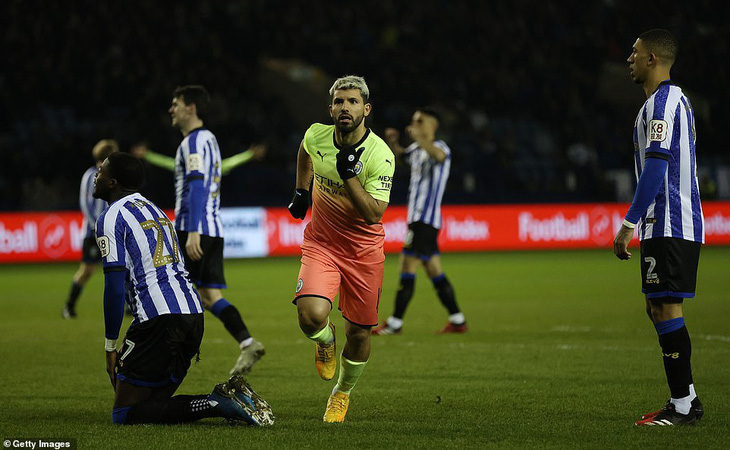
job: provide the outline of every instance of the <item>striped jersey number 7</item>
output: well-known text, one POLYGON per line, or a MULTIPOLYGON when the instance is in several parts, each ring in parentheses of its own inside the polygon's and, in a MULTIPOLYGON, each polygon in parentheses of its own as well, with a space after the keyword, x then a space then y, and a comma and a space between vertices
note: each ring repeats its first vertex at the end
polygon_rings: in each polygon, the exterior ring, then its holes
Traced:
POLYGON ((174 237, 175 235, 173 225, 167 218, 161 217, 157 221, 153 220, 149 220, 139 223, 144 230, 153 229, 157 234, 156 244, 153 259, 154 267, 160 267, 168 264, 180 262, 179 261, 177 241, 174 237), (162 226, 165 226, 169 228, 172 239, 172 245, 173 255, 163 255, 164 248, 165 236, 162 226))

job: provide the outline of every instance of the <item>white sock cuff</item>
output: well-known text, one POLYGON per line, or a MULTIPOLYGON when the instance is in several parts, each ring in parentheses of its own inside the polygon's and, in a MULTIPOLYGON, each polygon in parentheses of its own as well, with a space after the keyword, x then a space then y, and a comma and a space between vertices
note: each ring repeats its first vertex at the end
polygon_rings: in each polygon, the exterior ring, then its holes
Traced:
POLYGON ((465 318, 463 313, 460 312, 455 314, 449 315, 449 322, 450 322, 455 325, 459 325, 465 323, 465 318))
POLYGON ((248 338, 240 342, 239 345, 240 349, 242 350, 248 346, 253 342, 253 338, 251 337, 248 338))
POLYGON ((395 329, 400 329, 403 325, 403 320, 392 316, 390 316, 386 321, 386 323, 390 328, 395 329))

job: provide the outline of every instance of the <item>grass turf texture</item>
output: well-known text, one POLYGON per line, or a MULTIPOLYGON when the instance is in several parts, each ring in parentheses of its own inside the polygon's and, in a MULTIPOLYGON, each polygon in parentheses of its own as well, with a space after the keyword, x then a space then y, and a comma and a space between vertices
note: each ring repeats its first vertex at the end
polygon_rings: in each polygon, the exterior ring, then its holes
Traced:
MULTIPOLYGON (((0 266, 0 438, 75 438, 79 448, 359 448, 518 447, 645 448, 649 447, 722 448, 730 441, 730 363, 730 308, 727 271, 730 248, 705 248, 701 257, 697 296, 684 308, 693 342, 693 365, 698 392, 708 412, 695 428, 636 428, 631 424, 642 414, 659 408, 669 396, 655 332, 647 318, 639 288, 638 249, 630 262, 620 262, 608 251, 443 254, 443 263, 471 328, 467 334, 438 336, 433 333, 446 323, 446 316, 425 273, 420 272, 402 336, 373 336, 371 359, 354 393, 345 425, 322 424, 321 418, 333 382, 320 381, 313 365, 313 346, 297 327, 295 309, 291 304, 299 262, 296 258, 227 261, 228 297, 240 310, 255 337, 265 344, 267 352, 247 380, 271 404, 278 421, 272 428, 229 427, 219 418, 188 425, 119 427, 111 424, 112 392, 104 369, 101 271, 94 275, 78 302, 78 319, 68 322, 59 315, 77 264, 0 266)), ((207 312, 201 362, 194 365, 178 393, 206 393, 226 377, 237 356, 237 347, 218 320, 207 312)), ((380 319, 391 313, 398 276, 397 256, 388 256, 380 319)), ((343 320, 336 309, 332 315, 340 344, 344 343, 343 320)))

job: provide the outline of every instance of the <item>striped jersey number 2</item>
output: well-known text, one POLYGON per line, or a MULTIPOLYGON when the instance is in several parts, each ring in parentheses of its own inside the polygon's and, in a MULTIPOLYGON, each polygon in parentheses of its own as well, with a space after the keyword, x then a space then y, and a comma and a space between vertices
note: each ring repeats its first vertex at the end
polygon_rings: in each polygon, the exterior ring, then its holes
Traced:
POLYGON ((657 274, 653 272, 656 266, 656 259, 652 257, 646 257, 645 256, 644 261, 649 264, 649 266, 647 270, 646 277, 647 280, 652 280, 657 278, 657 274))
POLYGON ((174 239, 175 233, 172 223, 167 218, 160 217, 158 219, 159 223, 153 220, 149 220, 139 223, 144 230, 150 229, 154 229, 157 234, 156 244, 153 259, 154 267, 160 267, 169 264, 179 262, 178 251, 176 239, 174 239), (165 236, 161 225, 166 226, 169 228, 172 238, 173 255, 163 255, 165 236))

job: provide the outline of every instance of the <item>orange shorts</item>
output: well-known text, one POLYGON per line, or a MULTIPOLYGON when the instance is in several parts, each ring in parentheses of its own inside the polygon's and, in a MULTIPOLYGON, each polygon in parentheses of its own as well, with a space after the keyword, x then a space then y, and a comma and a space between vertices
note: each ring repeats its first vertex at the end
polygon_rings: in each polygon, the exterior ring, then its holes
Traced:
POLYGON ((315 243, 306 241, 302 245, 302 256, 295 297, 293 303, 302 297, 312 296, 325 298, 332 304, 338 291, 340 292, 338 307, 345 319, 355 324, 363 326, 374 326, 378 324, 378 309, 382 287, 384 264, 384 255, 382 250, 366 257, 355 260, 333 254, 324 247, 315 243))

